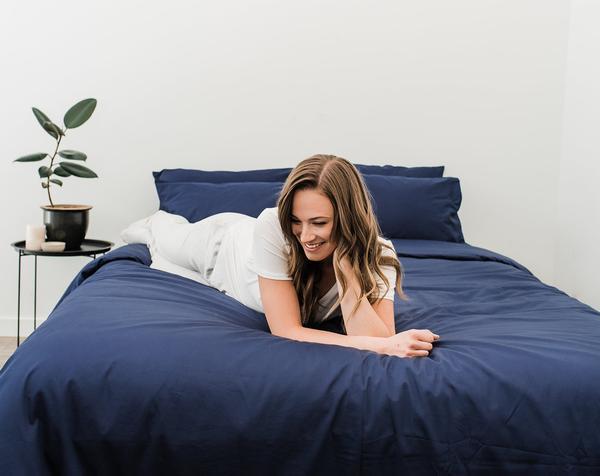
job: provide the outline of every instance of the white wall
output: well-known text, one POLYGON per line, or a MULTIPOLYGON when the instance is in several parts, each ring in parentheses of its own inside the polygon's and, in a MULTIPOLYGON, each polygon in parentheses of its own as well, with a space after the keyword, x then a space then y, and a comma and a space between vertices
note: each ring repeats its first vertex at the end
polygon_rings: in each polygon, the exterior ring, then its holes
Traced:
MULTIPOLYGON (((9 2, 0 18, 1 103, 0 128, 4 159, 0 164, 2 217, 0 320, 15 316, 17 256, 8 243, 22 238, 25 224, 42 221, 39 206, 47 201, 36 177, 37 164, 12 164, 12 159, 30 152, 51 150, 53 139, 40 129, 29 108, 35 105, 57 121, 75 101, 92 96, 100 100, 92 120, 67 135, 63 146, 88 152, 88 165, 102 177, 98 180, 67 179, 64 190, 55 191, 56 202, 93 203, 89 236, 117 241, 120 230, 134 220, 152 213, 158 207, 150 171, 166 167, 182 167, 242 169, 293 165, 313 152, 336 153, 357 162, 447 166, 447 175, 461 177, 464 198, 461 216, 467 241, 509 255, 532 269, 542 279, 551 283, 554 271, 554 242, 569 4, 567 0, 498 0, 350 1, 310 0, 302 2, 259 1, 85 2, 66 0, 55 2, 9 2)), ((46 315, 86 259, 59 260, 43 257, 39 262, 40 282, 38 313, 46 315)), ((25 312, 30 315, 31 290, 24 289, 25 312)), ((32 262, 28 261, 24 280, 30 287, 32 262)), ((0 328, 0 334, 11 332, 12 324, 0 328)))
POLYGON ((560 179, 558 207, 556 267, 556 283, 561 289, 600 310, 600 95, 600 8, 598 0, 573 0, 571 8, 571 22, 568 54, 567 87, 565 103, 563 151, 560 166, 560 179))

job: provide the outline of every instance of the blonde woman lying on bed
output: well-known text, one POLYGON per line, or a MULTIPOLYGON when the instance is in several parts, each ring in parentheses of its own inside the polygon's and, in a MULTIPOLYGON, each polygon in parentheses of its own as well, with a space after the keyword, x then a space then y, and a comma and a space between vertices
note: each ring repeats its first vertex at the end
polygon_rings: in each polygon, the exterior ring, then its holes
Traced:
POLYGON ((256 311, 264 312, 272 334, 300 341, 340 345, 403 357, 427 356, 438 336, 428 330, 409 330, 395 334, 393 302, 395 291, 403 298, 401 286, 402 271, 392 243, 379 236, 379 229, 366 188, 359 172, 349 161, 335 156, 316 155, 299 163, 289 175, 280 194, 277 208, 266 209, 256 218, 236 213, 220 213, 190 225, 185 218, 161 211, 130 226, 122 235, 124 242, 146 242, 152 255, 152 267, 183 275, 224 292, 256 311), (306 327, 342 315, 346 335, 306 327))

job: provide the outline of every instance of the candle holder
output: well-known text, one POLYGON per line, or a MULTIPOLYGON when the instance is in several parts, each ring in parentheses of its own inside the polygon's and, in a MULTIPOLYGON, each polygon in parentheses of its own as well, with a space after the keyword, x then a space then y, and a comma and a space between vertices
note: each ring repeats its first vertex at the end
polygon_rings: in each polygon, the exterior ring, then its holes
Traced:
POLYGON ((41 244, 45 241, 46 229, 45 225, 26 225, 26 236, 25 249, 32 251, 37 251, 41 250, 41 244))

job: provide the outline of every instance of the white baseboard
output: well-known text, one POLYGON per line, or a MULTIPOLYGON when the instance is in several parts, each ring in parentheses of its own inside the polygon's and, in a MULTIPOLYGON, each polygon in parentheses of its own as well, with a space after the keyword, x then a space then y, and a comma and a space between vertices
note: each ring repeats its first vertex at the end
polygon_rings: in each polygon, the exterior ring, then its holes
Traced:
MULTIPOLYGON (((0 319, 0 336, 12 336, 16 337, 17 333, 17 317, 10 317, 2 316, 0 319)), ((33 317, 27 317, 21 316, 20 323, 20 336, 25 337, 29 335, 33 330, 33 326, 34 322, 33 317)), ((38 316, 36 321, 38 327, 45 319, 45 316, 38 316)))

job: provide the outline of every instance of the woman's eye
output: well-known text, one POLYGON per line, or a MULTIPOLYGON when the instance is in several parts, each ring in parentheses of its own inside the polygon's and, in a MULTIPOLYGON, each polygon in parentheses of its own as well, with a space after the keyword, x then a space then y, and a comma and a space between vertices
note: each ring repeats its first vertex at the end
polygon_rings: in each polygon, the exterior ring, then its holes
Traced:
MULTIPOLYGON (((327 224, 327 222, 313 222, 313 225, 322 226, 327 224)), ((292 224, 297 225, 301 223, 299 220, 296 220, 292 219, 291 222, 292 224)))

